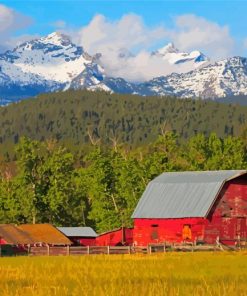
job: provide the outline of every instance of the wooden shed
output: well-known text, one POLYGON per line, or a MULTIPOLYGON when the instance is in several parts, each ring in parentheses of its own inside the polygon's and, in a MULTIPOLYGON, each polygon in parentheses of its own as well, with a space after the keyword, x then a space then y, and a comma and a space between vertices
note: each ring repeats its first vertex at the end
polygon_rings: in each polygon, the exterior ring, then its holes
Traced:
POLYGON ((96 239, 97 235, 95 231, 90 227, 57 227, 57 229, 73 242, 73 245, 90 246, 96 245, 96 239))
POLYGON ((242 240, 243 241, 247 239, 247 172, 242 170, 231 170, 227 171, 180 172, 164 173, 159 176, 149 183, 142 196, 132 216, 134 220, 134 225, 133 240, 135 245, 145 246, 151 243, 178 242, 179 243, 186 241, 210 244, 214 244, 218 239, 222 244, 233 245, 242 240))
POLYGON ((97 238, 96 239, 96 245, 99 246, 127 246, 132 245, 133 241, 133 229, 131 228, 121 227, 110 231, 99 234, 97 238))

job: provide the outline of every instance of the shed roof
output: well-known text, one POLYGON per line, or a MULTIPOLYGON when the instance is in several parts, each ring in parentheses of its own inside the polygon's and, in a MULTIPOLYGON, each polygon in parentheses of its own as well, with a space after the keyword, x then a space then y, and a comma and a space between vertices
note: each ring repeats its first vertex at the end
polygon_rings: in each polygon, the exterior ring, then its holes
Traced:
POLYGON ((97 235, 95 231, 90 227, 57 227, 58 230, 68 237, 97 237, 97 235))
POLYGON ((225 171, 212 171, 190 172, 175 172, 163 173, 148 184, 131 218, 172 218, 205 217, 211 208, 221 189, 225 182, 247 173, 247 170, 227 170, 225 171))
POLYGON ((31 244, 35 243, 34 239, 27 233, 16 226, 12 224, 1 224, 0 227, 0 237, 6 241, 6 243, 11 245, 24 244, 31 244))
POLYGON ((19 228, 29 234, 36 243, 42 243, 58 245, 69 245, 72 243, 71 242, 64 234, 60 232, 57 228, 50 224, 24 224, 19 226, 19 228))

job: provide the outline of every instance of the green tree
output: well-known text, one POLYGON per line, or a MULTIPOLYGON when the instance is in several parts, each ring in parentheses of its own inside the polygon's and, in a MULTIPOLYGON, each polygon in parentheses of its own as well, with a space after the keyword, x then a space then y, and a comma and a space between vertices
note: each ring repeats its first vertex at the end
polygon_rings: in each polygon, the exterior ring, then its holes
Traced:
POLYGON ((116 177, 112 163, 114 156, 110 151, 103 151, 100 147, 96 147, 85 159, 90 162, 87 170, 89 186, 88 195, 90 201, 91 207, 89 218, 95 221, 97 231, 105 231, 117 227, 121 226, 121 212, 122 204, 123 200, 117 195, 116 186, 116 177))
POLYGON ((40 173, 40 167, 44 161, 41 150, 42 146, 38 141, 33 141, 29 139, 24 137, 20 141, 16 148, 18 171, 18 175, 15 181, 18 183, 17 190, 18 194, 22 200, 23 208, 23 214, 26 219, 26 222, 30 222, 35 223, 40 220, 40 216, 41 216, 44 209, 44 206, 42 202, 43 189, 42 186, 42 176, 40 173))

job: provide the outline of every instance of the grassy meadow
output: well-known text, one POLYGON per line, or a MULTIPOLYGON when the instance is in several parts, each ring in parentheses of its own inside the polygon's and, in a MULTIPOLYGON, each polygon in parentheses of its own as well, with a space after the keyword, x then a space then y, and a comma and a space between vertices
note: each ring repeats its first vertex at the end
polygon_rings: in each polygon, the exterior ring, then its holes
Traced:
POLYGON ((15 295, 57 295, 61 296, 66 295, 136 295, 212 295, 247 295, 247 253, 223 252, 225 253, 175 253, 144 255, 96 255, 73 257, 28 257, 0 258, 0 296, 15 295))

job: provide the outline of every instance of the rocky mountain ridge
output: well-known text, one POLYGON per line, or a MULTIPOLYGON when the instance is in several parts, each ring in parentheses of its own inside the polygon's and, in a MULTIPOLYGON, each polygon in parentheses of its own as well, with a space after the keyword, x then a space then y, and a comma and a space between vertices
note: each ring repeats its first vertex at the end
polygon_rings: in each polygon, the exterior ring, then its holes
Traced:
POLYGON ((144 96, 149 95, 173 95, 181 98, 190 97, 195 98, 197 97, 215 99, 222 97, 242 95, 247 95, 247 59, 242 57, 234 57, 222 60, 212 63, 204 54, 199 51, 192 51, 191 53, 181 52, 171 43, 160 49, 150 54, 175 65, 184 64, 188 70, 186 73, 174 73, 155 78, 141 83, 135 83, 127 81, 121 77, 117 78, 111 77, 110 73, 107 73, 101 63, 101 52, 93 56, 84 51, 83 47, 78 46, 71 42, 70 38, 60 33, 55 32, 45 37, 23 43, 15 48, 4 53, 0 54, 0 104, 4 104, 39 94, 45 92, 52 92, 62 90, 73 89, 104 90, 104 91, 129 94, 136 94, 144 96))

